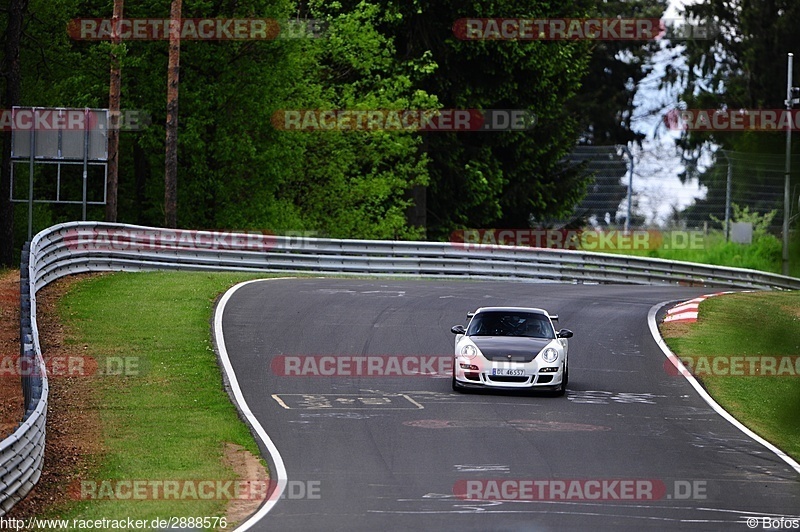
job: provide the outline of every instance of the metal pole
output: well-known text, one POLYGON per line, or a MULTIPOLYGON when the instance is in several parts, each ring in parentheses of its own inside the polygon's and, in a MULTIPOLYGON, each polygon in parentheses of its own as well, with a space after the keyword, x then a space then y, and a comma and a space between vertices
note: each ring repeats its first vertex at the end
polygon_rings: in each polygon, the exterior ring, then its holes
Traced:
POLYGON ((730 230, 731 218, 730 213, 731 207, 732 185, 732 166, 730 158, 725 154, 727 161, 727 173, 726 192, 725 215, 725 224, 726 242, 730 241, 730 230))
POLYGON ((87 221, 87 192, 88 170, 89 144, 89 128, 90 111, 87 107, 84 112, 85 113, 84 120, 84 146, 83 169, 83 179, 82 202, 82 220, 87 221))
POLYGON ((629 232, 630 228, 630 223, 632 208, 632 186, 634 167, 634 161, 630 150, 626 144, 623 148, 629 159, 630 163, 628 184, 627 205, 627 210, 624 228, 625 233, 629 232))
POLYGON ((789 225, 790 203, 790 181, 791 159, 791 146, 792 124, 791 116, 792 102, 793 55, 792 53, 788 53, 787 62, 787 87, 786 106, 789 117, 787 121, 786 139, 785 170, 784 208, 783 219, 783 238, 782 261, 782 274, 789 276, 789 225))
POLYGON ((29 176, 29 187, 28 210, 28 240, 32 240, 33 222, 33 213, 34 175, 35 142, 35 132, 36 108, 32 108, 33 115, 34 119, 31 125, 30 138, 29 176))

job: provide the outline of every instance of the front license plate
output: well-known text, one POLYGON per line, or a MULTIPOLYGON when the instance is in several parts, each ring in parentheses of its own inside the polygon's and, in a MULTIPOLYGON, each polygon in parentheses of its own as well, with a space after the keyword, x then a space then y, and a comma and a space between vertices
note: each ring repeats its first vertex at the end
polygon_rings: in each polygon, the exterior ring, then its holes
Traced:
POLYGON ((491 375, 496 376, 526 376, 526 373, 524 369, 518 369, 496 368, 492 368, 492 372, 491 375))

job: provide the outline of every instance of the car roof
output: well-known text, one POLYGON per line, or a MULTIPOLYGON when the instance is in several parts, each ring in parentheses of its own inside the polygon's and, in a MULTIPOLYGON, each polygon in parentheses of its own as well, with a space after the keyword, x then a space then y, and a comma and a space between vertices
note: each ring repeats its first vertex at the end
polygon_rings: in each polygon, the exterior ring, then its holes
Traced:
POLYGON ((549 317, 549 313, 543 309, 539 308, 527 307, 481 307, 476 310, 475 314, 482 312, 525 312, 537 314, 541 314, 549 317))

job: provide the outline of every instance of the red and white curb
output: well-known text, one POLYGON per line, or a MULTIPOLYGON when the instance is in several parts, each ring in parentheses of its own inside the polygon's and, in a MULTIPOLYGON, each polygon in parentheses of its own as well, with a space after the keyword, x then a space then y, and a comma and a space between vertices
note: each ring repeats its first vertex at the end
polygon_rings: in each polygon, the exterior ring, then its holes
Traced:
POLYGON ((673 322, 680 322, 687 323, 696 322, 698 318, 698 310, 701 302, 710 297, 727 294, 736 293, 732 291, 728 291, 704 295, 687 301, 677 305, 669 309, 666 316, 663 321, 664 323, 673 322))

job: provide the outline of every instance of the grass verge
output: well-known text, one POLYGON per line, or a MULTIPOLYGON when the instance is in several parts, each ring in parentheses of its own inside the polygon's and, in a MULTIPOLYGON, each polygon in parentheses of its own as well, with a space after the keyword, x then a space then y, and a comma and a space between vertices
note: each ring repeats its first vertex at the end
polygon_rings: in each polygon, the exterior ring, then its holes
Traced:
MULTIPOLYGON (((690 262, 751 269, 774 273, 782 273, 782 242, 773 235, 757 236, 752 244, 740 244, 726 241, 724 234, 718 231, 713 231, 706 235, 701 235, 697 247, 691 247, 686 239, 677 239, 679 245, 671 247, 667 245, 653 249, 617 249, 603 250, 603 252, 690 262)), ((800 239, 796 238, 790 244, 790 275, 800 278, 800 239)), ((669 245, 671 232, 667 231, 665 237, 669 245)))
MULTIPOLYGON (((697 376, 716 401, 741 422, 791 456, 800 461, 800 375, 798 358, 791 358, 792 367, 776 365, 776 375, 733 376, 722 373, 749 373, 749 361, 740 368, 730 365, 730 360, 720 364, 715 372, 713 358, 724 357, 795 357, 800 353, 800 292, 758 292, 726 295, 707 299, 700 305, 700 318, 696 323, 671 327, 662 325, 662 334, 671 350, 680 357, 708 357, 711 370, 697 376)), ((699 359, 693 359, 696 363, 696 374, 700 371, 699 359)))
MULTIPOLYGON (((95 494, 100 497, 104 480, 108 486, 120 486, 117 481, 200 480, 236 480, 236 475, 223 459, 225 442, 239 445, 259 456, 257 445, 223 389, 221 375, 210 338, 210 321, 215 297, 237 282, 260 276, 230 273, 171 272, 103 275, 76 283, 58 305, 59 313, 68 333, 66 339, 71 352, 80 352, 97 360, 106 373, 92 377, 92 403, 99 411, 102 453, 91 462, 97 465, 81 477, 99 488, 95 494), (123 374, 108 374, 109 368, 123 374)), ((69 519, 145 519, 188 516, 203 517, 224 516, 227 501, 223 498, 206 500, 121 500, 107 493, 103 500, 86 500, 79 495, 80 486, 70 486, 74 496, 64 506, 49 509, 43 517, 57 516, 69 519)))

